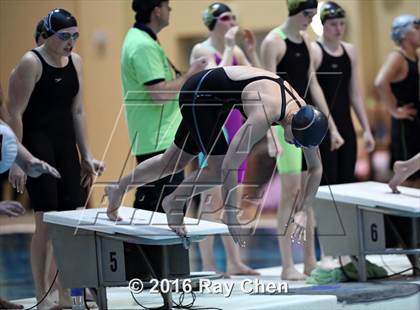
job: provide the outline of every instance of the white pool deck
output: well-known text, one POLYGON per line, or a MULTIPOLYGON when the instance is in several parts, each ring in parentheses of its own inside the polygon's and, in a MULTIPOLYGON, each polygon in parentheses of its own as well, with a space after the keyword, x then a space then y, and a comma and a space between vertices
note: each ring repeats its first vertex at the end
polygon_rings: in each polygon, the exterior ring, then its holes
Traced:
MULTIPOLYGON (((212 285, 233 285, 233 289, 230 297, 226 297, 221 293, 217 294, 205 293, 197 293, 194 306, 200 307, 226 309, 259 310, 267 309, 278 310, 338 310, 342 309, 351 310, 416 310, 420 309, 420 293, 408 297, 363 304, 346 304, 338 303, 335 295, 249 295, 240 290, 240 282, 246 279, 258 279, 264 283, 270 282, 281 283, 282 281, 279 276, 283 268, 279 267, 267 268, 259 269, 261 276, 252 278, 244 276, 234 276, 228 279, 213 280, 212 285)), ((107 289, 108 305, 109 309, 142 309, 134 301, 127 286, 107 289)), ((384 256, 368 256, 367 258, 372 262, 385 267, 384 262, 392 271, 388 270, 389 273, 401 271, 410 267, 408 260, 405 256, 397 255, 388 255, 384 256)), ((144 306, 151 307, 156 307, 162 305, 162 300, 159 294, 144 291, 136 297, 144 306)), ((35 298, 14 300, 26 308, 32 307, 35 303, 35 298)), ((289 288, 293 288, 307 286, 304 282, 287 281, 289 288)), ((183 304, 188 304, 192 299, 187 295, 183 304)), ((296 267, 302 271, 304 265, 300 264, 296 267)), ((413 279, 412 282, 420 283, 420 278, 413 279)), ((175 293, 172 298, 177 301, 177 296, 175 293)))

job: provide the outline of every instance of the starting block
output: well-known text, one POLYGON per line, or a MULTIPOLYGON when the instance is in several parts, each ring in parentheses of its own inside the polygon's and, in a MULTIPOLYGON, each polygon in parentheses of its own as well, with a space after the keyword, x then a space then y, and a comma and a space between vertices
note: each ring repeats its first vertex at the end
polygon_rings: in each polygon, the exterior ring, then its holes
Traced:
MULTIPOLYGON (((127 286, 130 280, 134 278, 148 280, 155 278, 160 279, 181 279, 190 277, 189 260, 188 250, 184 248, 181 238, 168 227, 165 214, 151 211, 121 207, 118 214, 124 219, 118 222, 110 221, 107 217, 106 208, 44 213, 44 220, 48 225, 49 234, 53 243, 55 257, 62 286, 70 288, 90 288, 95 294, 99 309, 107 309, 106 287, 119 286, 127 286)), ((190 242, 198 242, 210 235, 229 233, 226 225, 202 220, 184 217, 184 221, 187 231, 187 236, 190 242)), ((172 302, 170 294, 162 294, 166 307, 171 308, 172 302)))

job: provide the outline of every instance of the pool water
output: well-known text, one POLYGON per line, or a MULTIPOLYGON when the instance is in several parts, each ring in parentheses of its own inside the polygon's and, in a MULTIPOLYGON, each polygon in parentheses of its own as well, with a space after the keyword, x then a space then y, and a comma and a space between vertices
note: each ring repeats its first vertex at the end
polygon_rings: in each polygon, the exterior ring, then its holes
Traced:
POLYGON ((15 299, 31 297, 35 295, 34 287, 32 277, 30 261, 30 243, 32 235, 28 234, 8 234, 6 235, 0 235, 0 297, 8 299, 15 299))

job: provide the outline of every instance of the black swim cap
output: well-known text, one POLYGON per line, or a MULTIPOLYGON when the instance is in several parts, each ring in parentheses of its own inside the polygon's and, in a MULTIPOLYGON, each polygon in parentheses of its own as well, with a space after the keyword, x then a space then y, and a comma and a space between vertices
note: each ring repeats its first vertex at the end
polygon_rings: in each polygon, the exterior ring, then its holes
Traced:
POLYGON ((287 0, 287 3, 289 12, 289 16, 292 16, 297 14, 301 12, 302 11, 310 9, 317 9, 318 4, 317 0, 287 0))
POLYGON ((330 1, 328 1, 321 6, 320 13, 320 19, 322 23, 323 24, 324 24, 326 20, 331 19, 340 18, 344 18, 346 15, 344 9, 337 4, 337 3, 330 1))
POLYGON ((44 21, 42 18, 38 23, 36 27, 35 33, 34 34, 35 42, 38 43, 39 37, 40 37, 42 32, 44 32, 44 21))
POLYGON ((73 27, 77 26, 77 22, 75 17, 69 12, 63 9, 58 8, 51 11, 48 14, 44 19, 44 29, 48 36, 48 37, 51 36, 60 30, 66 28, 73 27))
POLYGON ((230 8, 226 5, 222 3, 217 2, 210 5, 203 13, 203 21, 210 31, 213 30, 217 21, 217 17, 221 15, 226 12, 232 12, 230 8))
POLYGON ((295 142, 299 146, 308 148, 317 146, 321 143, 325 136, 327 132, 328 128, 328 120, 326 116, 320 111, 312 106, 306 105, 299 110, 293 117, 291 127, 295 142))

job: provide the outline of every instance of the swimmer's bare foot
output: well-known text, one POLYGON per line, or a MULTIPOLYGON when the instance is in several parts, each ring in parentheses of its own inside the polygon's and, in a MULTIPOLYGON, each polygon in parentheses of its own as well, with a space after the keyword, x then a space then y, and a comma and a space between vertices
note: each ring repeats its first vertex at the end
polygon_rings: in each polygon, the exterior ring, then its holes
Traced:
POLYGON ((59 290, 58 302, 60 309, 63 308, 71 308, 72 306, 72 298, 71 298, 69 289, 63 289, 59 290))
POLYGON ((258 272, 246 265, 241 262, 238 263, 230 265, 230 263, 227 268, 227 274, 230 275, 242 275, 257 276, 261 274, 258 272))
POLYGON ((21 305, 16 304, 8 301, 6 300, 0 299, 0 309, 21 309, 25 308, 21 305))
POLYGON ((118 210, 121 204, 124 193, 119 189, 118 185, 107 185, 105 188, 105 194, 108 198, 108 202, 107 213, 108 218, 113 221, 121 221, 122 219, 118 214, 118 210))
POLYGON ((166 214, 168 226, 178 235, 181 237, 186 238, 187 236, 187 231, 184 224, 184 215, 183 211, 184 207, 183 205, 177 206, 170 205, 168 196, 166 196, 162 203, 162 207, 166 214))
POLYGON ((214 264, 210 265, 203 265, 202 268, 203 271, 206 271, 218 273, 219 272, 214 264))
POLYGON ((302 281, 306 279, 307 277, 306 275, 300 272, 293 266, 291 267, 282 269, 281 278, 282 280, 297 281, 302 281))
MULTIPOLYGON (((50 298, 48 297, 41 302, 37 305, 37 309, 42 310, 59 310, 63 309, 62 307, 55 303, 48 299, 50 298)), ((42 298, 37 298, 37 304, 41 299, 42 298)))
POLYGON ((305 275, 310 276, 313 270, 317 268, 316 263, 306 264, 304 266, 304 273, 305 275))
POLYGON ((393 166, 394 174, 394 175, 388 184, 391 189, 393 193, 400 193, 397 187, 399 185, 407 179, 410 174, 410 171, 405 162, 401 161, 396 161, 393 166))

